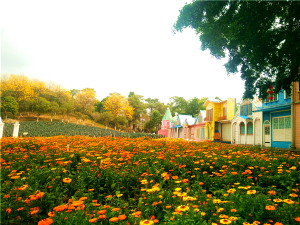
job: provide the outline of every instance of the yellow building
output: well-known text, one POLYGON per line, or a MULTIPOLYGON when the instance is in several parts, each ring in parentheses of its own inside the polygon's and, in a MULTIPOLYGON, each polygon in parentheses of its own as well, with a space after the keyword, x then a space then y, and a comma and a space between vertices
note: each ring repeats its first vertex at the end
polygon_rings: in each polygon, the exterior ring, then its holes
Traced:
POLYGON ((213 141, 216 140, 227 142, 231 142, 231 121, 234 117, 236 113, 236 99, 234 98, 227 98, 227 100, 221 101, 213 101, 207 100, 204 104, 206 107, 205 128, 205 139, 213 141))

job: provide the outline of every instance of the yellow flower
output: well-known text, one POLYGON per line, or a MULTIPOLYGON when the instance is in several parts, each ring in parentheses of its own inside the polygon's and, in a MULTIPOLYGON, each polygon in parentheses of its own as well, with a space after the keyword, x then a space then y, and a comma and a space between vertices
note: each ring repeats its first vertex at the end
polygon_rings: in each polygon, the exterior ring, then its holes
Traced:
POLYGON ((249 190, 248 189, 247 194, 255 194, 256 192, 256 190, 249 190))
POLYGON ((232 222, 228 219, 221 219, 220 222, 222 224, 230 224, 232 222))
POLYGON ((294 201, 293 201, 289 199, 285 199, 282 201, 288 204, 294 204, 294 201))
POLYGON ((140 225, 151 225, 155 223, 151 220, 142 220, 144 221, 140 221, 140 225))
POLYGON ((181 211, 179 212, 184 211, 190 210, 189 209, 189 207, 184 205, 181 205, 177 207, 175 211, 181 211))

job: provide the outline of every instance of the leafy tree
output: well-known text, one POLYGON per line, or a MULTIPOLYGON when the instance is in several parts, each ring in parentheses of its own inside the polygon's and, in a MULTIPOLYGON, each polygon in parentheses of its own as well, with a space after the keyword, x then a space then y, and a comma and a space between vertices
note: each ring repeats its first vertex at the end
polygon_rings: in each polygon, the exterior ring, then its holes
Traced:
POLYGON ((223 100, 217 96, 216 95, 215 99, 221 101, 223 100))
POLYGON ((51 106, 51 103, 49 101, 42 97, 38 97, 34 99, 31 103, 31 109, 35 112, 37 113, 37 123, 39 120, 39 116, 44 113, 48 111, 51 106))
POLYGON ((161 123, 162 119, 162 115, 160 114, 158 110, 155 110, 151 115, 150 124, 153 128, 153 126, 155 127, 155 131, 157 132, 161 123))
POLYGON ((13 75, 13 74, 8 77, 7 78, 3 76, 1 78, 1 83, 0 81, 1 89, 1 96, 10 96, 15 97, 18 103, 22 100, 27 100, 33 98, 34 94, 34 92, 32 88, 32 85, 30 81, 26 76, 22 75, 13 75))
POLYGON ((117 124, 119 129, 121 129, 128 124, 128 121, 126 117, 124 116, 117 116, 119 117, 114 117, 114 123, 117 124))
POLYGON ((97 123, 99 120, 101 116, 102 115, 98 112, 93 112, 91 115, 91 116, 93 120, 93 121, 97 123))
POLYGON ((183 98, 183 97, 174 96, 170 98, 171 102, 169 103, 169 107, 171 111, 172 114, 173 112, 173 114, 177 112, 179 114, 186 114, 187 111, 188 101, 183 98))
POLYGON ((14 97, 10 96, 7 96, 3 97, 2 95, 1 100, 1 117, 5 116, 6 120, 9 112, 11 114, 15 117, 18 111, 18 103, 14 97))
POLYGON ((96 102, 95 92, 94 90, 89 88, 85 88, 76 94, 75 97, 74 104, 75 102, 75 108, 80 112, 84 114, 91 114, 94 108, 94 106, 96 102))
POLYGON ((150 115, 154 109, 155 109, 156 105, 159 101, 156 97, 155 99, 148 98, 144 100, 147 102, 147 108, 150 109, 150 115))
POLYGON ((100 112, 98 113, 102 113, 105 112, 104 105, 105 102, 109 96, 108 96, 104 98, 100 101, 98 100, 95 105, 95 111, 100 112))
POLYGON ((77 89, 72 89, 71 91, 70 89, 70 93, 72 97, 73 99, 76 95, 77 94, 81 91, 77 89))
POLYGON ((0 91, 1 96, 11 96, 15 98, 19 105, 19 116, 20 118, 22 112, 24 112, 29 109, 29 104, 28 103, 32 100, 34 96, 34 92, 33 90, 31 81, 25 76, 23 75, 17 75, 11 74, 10 76, 6 76, 2 75, 1 78, 0 87, 1 93, 0 91))
POLYGON ((188 101, 188 103, 186 113, 189 115, 195 115, 199 113, 199 110, 204 110, 205 108, 205 106, 203 106, 203 103, 205 103, 196 97, 194 97, 194 98, 188 101))
POLYGON ((202 50, 209 49, 211 54, 218 59, 225 57, 227 53, 229 59, 225 66, 228 73, 235 73, 240 71, 242 80, 245 80, 245 90, 243 98, 252 98, 259 89, 259 97, 264 98, 267 96, 267 90, 271 83, 275 83, 275 92, 277 93, 282 89, 289 91, 292 82, 300 80, 299 66, 300 62, 300 1, 194 1, 190 4, 186 4, 182 9, 174 27, 175 32, 182 31, 185 27, 190 27, 196 30, 200 38, 202 50))
POLYGON ((137 130, 135 129, 140 125, 141 121, 141 115, 145 113, 146 113, 146 104, 144 103, 144 99, 142 95, 137 95, 133 93, 135 92, 130 92, 128 99, 129 104, 134 108, 134 112, 132 118, 131 124, 133 125, 133 130, 137 130))
POLYGON ((74 102, 72 101, 65 101, 67 102, 63 102, 61 106, 60 105, 59 110, 62 116, 62 121, 63 123, 64 119, 66 115, 68 117, 68 121, 69 123, 69 116, 70 114, 73 110, 74 106, 74 102))
POLYGON ((106 130, 108 125, 110 125, 108 124, 112 122, 114 118, 113 114, 107 111, 108 112, 104 112, 100 114, 100 117, 98 121, 101 123, 106 125, 106 130))
POLYGON ((59 106, 57 102, 53 101, 51 101, 50 104, 49 113, 50 111, 51 119, 51 123, 53 119, 54 114, 55 116, 58 111, 59 113, 59 106))
POLYGON ((104 106, 105 110, 106 110, 112 113, 114 117, 121 116, 125 116, 130 120, 131 120, 134 112, 134 108, 130 106, 128 100, 122 95, 118 93, 110 93, 110 94, 106 101, 105 100, 104 106))

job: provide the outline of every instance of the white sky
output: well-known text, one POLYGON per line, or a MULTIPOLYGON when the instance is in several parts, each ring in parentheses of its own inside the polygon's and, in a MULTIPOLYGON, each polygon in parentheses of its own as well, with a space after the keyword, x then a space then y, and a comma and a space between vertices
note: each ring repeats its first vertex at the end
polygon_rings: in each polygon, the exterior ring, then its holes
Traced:
POLYGON ((194 30, 186 29, 181 33, 172 34, 171 29, 177 18, 180 10, 188 0, 180 0, 126 1, 122 0, 112 1, 105 0, 89 1, 71 1, 67 0, 37 1, 25 0, 19 1, 10 0, 1 2, 0 7, 1 35, 1 73, 25 75, 46 82, 52 81, 69 90, 73 89, 94 88, 98 99, 101 100, 113 92, 118 92, 127 97, 130 91, 148 98, 158 98, 161 102, 168 103, 171 96, 179 96, 189 100, 195 97, 208 97, 213 100, 217 96, 223 99, 234 97, 240 102, 244 89, 244 83, 240 78, 240 74, 227 76, 224 64, 227 60, 218 60, 212 57, 208 51, 204 52, 200 50, 201 43, 194 30))

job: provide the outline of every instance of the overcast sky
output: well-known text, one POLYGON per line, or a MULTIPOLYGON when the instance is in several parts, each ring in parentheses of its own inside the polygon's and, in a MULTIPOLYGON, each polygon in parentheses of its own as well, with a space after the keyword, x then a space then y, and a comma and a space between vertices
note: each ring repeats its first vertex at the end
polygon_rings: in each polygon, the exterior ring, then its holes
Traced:
POLYGON ((168 103, 171 96, 179 96, 189 100, 195 97, 208 97, 213 100, 217 96, 223 99, 234 97, 240 102, 244 89, 244 83, 240 78, 240 74, 228 76, 223 65, 227 60, 218 60, 212 57, 208 51, 200 51, 201 42, 193 29, 186 29, 181 33, 172 34, 171 30, 179 14, 180 10, 188 0, 117 1, 100 0, 94 1, 55 1, 37 1, 25 0, 19 1, 9 0, 1 1, 0 8, 1 34, 1 73, 23 75, 46 82, 52 81, 69 90, 74 89, 93 88, 96 92, 97 98, 101 100, 113 92, 117 92, 127 97, 130 91, 148 98, 158 98, 161 102, 168 103))

